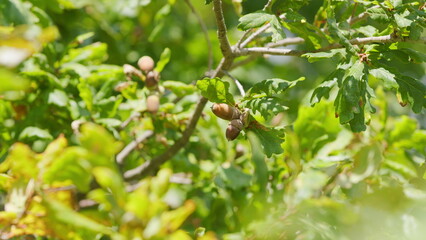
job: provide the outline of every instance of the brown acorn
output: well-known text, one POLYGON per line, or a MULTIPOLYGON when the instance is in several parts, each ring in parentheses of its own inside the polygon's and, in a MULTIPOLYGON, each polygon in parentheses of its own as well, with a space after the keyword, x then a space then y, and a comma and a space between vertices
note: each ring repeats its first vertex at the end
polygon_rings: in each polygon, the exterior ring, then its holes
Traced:
POLYGON ((151 89, 157 87, 159 80, 159 73, 155 71, 149 71, 146 77, 145 84, 147 88, 151 89))
POLYGON ((154 67, 154 61, 151 57, 147 56, 142 56, 138 61, 138 65, 140 69, 146 73, 152 71, 154 67))
POLYGON ((228 141, 231 141, 237 138, 239 134, 243 128, 243 124, 241 120, 239 119, 233 119, 229 124, 226 130, 226 137, 228 141))
POLYGON ((226 120, 238 119, 240 116, 240 111, 234 107, 228 104, 224 103, 214 103, 211 108, 213 113, 218 117, 223 119, 226 120))
POLYGON ((147 107, 147 111, 154 114, 158 111, 160 103, 159 100, 159 96, 157 95, 151 95, 147 97, 146 103, 147 107))

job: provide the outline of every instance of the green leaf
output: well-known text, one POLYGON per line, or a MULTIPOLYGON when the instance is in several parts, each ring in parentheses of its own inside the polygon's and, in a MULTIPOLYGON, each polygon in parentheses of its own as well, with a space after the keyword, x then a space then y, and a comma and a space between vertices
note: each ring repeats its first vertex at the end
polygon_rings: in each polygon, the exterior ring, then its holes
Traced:
POLYGON ((229 83, 222 80, 218 78, 205 78, 201 80, 198 80, 196 85, 197 87, 201 92, 202 96, 206 97, 209 101, 216 103, 226 103, 231 105, 235 105, 235 101, 232 94, 229 91, 229 83))
POLYGON ((420 153, 426 154, 426 130, 419 129, 418 122, 414 119, 407 116, 403 116, 397 120, 393 126, 392 130, 389 134, 389 145, 395 148, 400 149, 405 151, 409 149, 416 149, 420 153))
MULTIPOLYGON (((101 82, 103 83, 102 86, 93 98, 93 101, 96 103, 103 100, 111 95, 113 87, 117 82, 118 79, 114 78, 112 77, 114 76, 110 76, 111 78, 106 79, 103 81, 101 82)), ((90 83, 90 80, 87 82, 90 83)), ((90 85, 92 85, 91 83, 90 85)))
POLYGON ((89 153, 88 151, 80 147, 69 147, 64 150, 60 156, 54 159, 45 171, 43 176, 45 182, 49 183, 53 183, 59 181, 71 181, 77 188, 79 190, 83 192, 87 192, 90 188, 90 183, 92 179, 90 172, 90 165, 87 160, 89 153))
MULTIPOLYGON (((331 38, 323 33, 319 28, 311 24, 307 21, 305 17, 298 13, 293 10, 285 11, 285 16, 283 24, 285 28, 286 28, 291 32, 299 36, 304 39, 308 49, 317 49, 321 48, 321 44, 324 39, 330 40, 331 38)), ((290 0, 286 5, 289 5, 290 0)))
POLYGON ((372 143, 374 144, 364 146, 355 154, 354 159, 354 167, 351 172, 350 179, 352 183, 357 183, 367 178, 372 175, 378 170, 380 165, 383 160, 382 150, 379 143, 372 143))
POLYGON ((328 175, 321 171, 311 169, 307 169, 300 173, 294 181, 293 181, 295 192, 292 197, 293 197, 296 204, 302 201, 314 197, 322 189, 329 179, 328 175))
POLYGON ((247 30, 260 27, 266 23, 267 23, 276 19, 275 15, 270 14, 263 12, 257 12, 253 13, 250 13, 245 15, 239 19, 238 29, 243 30, 247 30))
POLYGON ((9 170, 11 171, 8 174, 19 179, 20 178, 28 180, 28 179, 36 177, 39 171, 38 166, 37 168, 38 160, 34 152, 30 148, 30 147, 22 143, 17 143, 13 144, 7 157, 0 165, 0 172, 5 172, 9 170))
POLYGON ((124 206, 126 202, 126 199, 127 193, 125 190, 125 186, 123 180, 121 176, 118 172, 106 167, 95 167, 92 171, 93 174, 96 180, 99 184, 101 186, 106 189, 110 190, 114 197, 117 202, 118 202, 119 206, 124 206))
POLYGON ((205 5, 206 5, 210 4, 213 0, 205 0, 205 5))
POLYGON ((408 117, 406 116, 402 116, 394 125, 394 126, 389 136, 389 143, 393 144, 392 143, 405 140, 410 139, 418 127, 418 124, 416 120, 408 117))
POLYGON ((338 69, 330 74, 325 81, 316 88, 313 93, 310 100, 312 105, 313 105, 319 102, 323 97, 328 99, 329 98, 329 94, 332 88, 337 85, 338 80, 343 78, 345 71, 342 69, 338 68, 338 69))
POLYGON ((170 184, 170 177, 171 177, 173 173, 171 169, 167 168, 162 168, 157 174, 157 176, 151 179, 151 184, 156 188, 151 191, 156 194, 159 198, 163 197, 166 192, 168 191, 170 184))
POLYGON ((365 90, 369 88, 364 79, 364 64, 355 58, 353 58, 351 62, 356 61, 349 68, 346 72, 344 77, 344 81, 340 84, 340 88, 337 96, 335 100, 336 112, 338 114, 341 124, 348 123, 350 124, 351 128, 354 132, 358 132, 362 131, 366 129, 364 118, 364 106, 363 102, 369 103, 369 96, 365 90))
POLYGON ((276 78, 264 80, 260 82, 255 84, 252 88, 248 90, 245 99, 249 99, 254 96, 258 94, 264 94, 267 96, 272 96, 275 94, 279 94, 292 87, 296 85, 299 81, 303 81, 305 78, 302 77, 294 81, 289 81, 276 78))
POLYGON ((365 66, 363 62, 356 60, 355 61, 355 62, 348 70, 344 77, 344 78, 348 77, 352 77, 360 81, 364 75, 364 68, 365 66))
POLYGON ((41 129, 37 127, 27 127, 20 133, 19 138, 19 140, 23 140, 32 141, 40 139, 45 140, 52 140, 53 138, 52 136, 47 130, 41 129))
POLYGON ((411 105, 412 110, 416 113, 420 113, 423 107, 426 103, 426 87, 424 84, 417 80, 407 76, 397 76, 396 80, 399 86, 398 91, 401 95, 402 100, 403 104, 408 103, 412 104, 411 105))
POLYGON ((86 105, 87 109, 91 112, 93 109, 93 94, 91 89, 89 85, 86 80, 81 79, 79 84, 77 85, 79 92, 80 96, 83 100, 86 105))
POLYGON ((397 25, 401 28, 407 27, 411 25, 413 21, 407 18, 406 17, 411 14, 407 8, 402 14, 398 14, 398 13, 394 15, 397 25))
POLYGON ((179 97, 182 97, 193 94, 196 90, 196 87, 192 85, 186 84, 178 81, 174 81, 168 80, 169 81, 164 81, 162 84, 165 88, 170 90, 179 97))
MULTIPOLYGON (((407 54, 410 58, 409 60, 414 62, 415 63, 421 63, 426 62, 426 54, 423 53, 415 50, 414 49, 406 48, 401 48, 399 50, 407 54)), ((398 51, 393 51, 396 52, 398 51)))
POLYGON ((59 88, 65 88, 66 86, 65 84, 54 75, 51 73, 41 70, 35 70, 33 71, 22 71, 20 74, 26 78, 37 82, 40 84, 41 83, 46 83, 50 85, 51 86, 59 88))
POLYGON ((194 211, 196 206, 193 200, 187 200, 184 205, 176 209, 165 212, 162 213, 161 218, 162 231, 169 233, 169 231, 175 234, 171 234, 169 239, 174 240, 182 239, 183 240, 193 239, 187 235, 187 233, 181 230, 178 230, 185 221, 194 211))
MULTIPOLYGON (((90 66, 91 74, 84 78, 87 83, 97 89, 101 88, 96 95, 103 95, 101 98, 112 92, 112 85, 117 84, 120 80, 125 78, 122 67, 117 66, 108 64, 108 65, 104 64, 102 65, 94 66, 90 66)), ((99 96, 96 96, 96 99, 99 99, 99 96)))
POLYGON ((416 177, 417 175, 417 171, 416 167, 414 163, 407 155, 403 149, 389 149, 386 153, 386 157, 384 161, 384 165, 388 168, 393 170, 406 177, 410 179, 416 177))
POLYGON ((83 42, 93 37, 96 34, 93 32, 88 32, 83 34, 82 34, 76 37, 75 40, 78 42, 83 42))
POLYGON ((364 109, 365 108, 361 108, 361 111, 358 113, 354 113, 354 116, 352 120, 350 121, 349 122, 351 129, 354 132, 361 132, 366 130, 365 118, 364 109))
POLYGON ((299 9, 303 6, 309 3, 309 1, 307 0, 275 0, 273 4, 272 5, 272 11, 275 12, 288 12, 289 10, 293 10, 297 11, 299 9))
POLYGON ((161 55, 159 60, 156 65, 155 70, 156 71, 160 73, 162 72, 164 68, 168 63, 170 60, 171 56, 171 52, 169 48, 165 48, 161 55))
POLYGON ((264 152, 267 157, 271 157, 273 153, 274 154, 279 154, 283 153, 283 149, 282 149, 281 145, 284 141, 284 133, 283 129, 277 128, 256 127, 247 128, 247 132, 251 131, 256 134, 259 139, 262 146, 264 152))
POLYGON ((368 10, 367 8, 367 13, 368 13, 370 18, 377 21, 382 23, 386 23, 390 21, 390 19, 388 15, 383 8, 369 8, 368 10))
POLYGON ((252 161, 254 166, 254 170, 255 182, 259 185, 261 192, 264 192, 266 189, 268 181, 268 168, 266 164, 264 155, 262 154, 261 145, 261 144, 258 138, 254 133, 249 132, 248 131, 247 136, 250 142, 252 155, 252 161))
POLYGON ((305 106, 301 106, 298 112, 298 116, 294 124, 294 131, 299 137, 301 152, 310 151, 314 154, 327 143, 335 140, 338 134, 341 129, 341 127, 337 118, 335 118, 334 111, 332 103, 323 101, 317 104, 313 107, 305 106))
POLYGON ((398 85, 395 78, 395 75, 383 68, 379 68, 375 69, 371 69, 369 70, 369 74, 370 74, 376 78, 382 80, 384 84, 384 87, 388 89, 393 89, 391 88, 397 89, 398 87, 398 85))
POLYGON ((49 93, 48 102, 50 104, 52 104, 60 107, 64 107, 68 105, 68 101, 69 101, 67 94, 65 92, 58 89, 56 89, 49 93))
POLYGON ((243 106, 248 108, 252 110, 252 112, 258 112, 265 118, 267 118, 275 115, 288 109, 286 106, 282 105, 282 100, 278 98, 272 97, 263 97, 261 98, 256 98, 246 101, 242 102, 245 104, 243 106))
POLYGON ((45 206, 47 207, 49 214, 49 218, 52 218, 53 223, 57 221, 73 227, 77 229, 85 229, 91 231, 95 233, 102 233, 108 235, 114 235, 114 232, 109 228, 77 212, 60 202, 52 199, 44 198, 45 206))
POLYGON ((26 90, 29 86, 29 81, 23 78, 18 76, 8 70, 0 68, 0 83, 1 81, 0 88, 0 92, 11 91, 26 90))
POLYGON ((96 109, 100 111, 101 116, 99 117, 108 118, 112 118, 116 116, 116 111, 117 113, 118 108, 123 100, 123 97, 120 95, 116 95, 118 96, 112 96, 108 98, 100 100, 97 102, 96 103, 96 109))
POLYGON ((70 49, 68 55, 67 55, 62 59, 62 63, 66 63, 71 62, 75 63, 92 64, 99 64, 103 62, 108 58, 107 49, 107 44, 98 42, 97 42, 90 45, 80 48, 74 48, 70 49))
POLYGON ((378 31, 376 28, 370 25, 366 25, 368 26, 362 26, 356 29, 357 31, 361 33, 367 37, 371 37, 375 35, 378 31))
POLYGON ((172 7, 169 1, 169 4, 165 4, 161 9, 156 12, 154 19, 154 28, 148 38, 149 43, 150 42, 154 42, 165 27, 166 26, 166 17, 170 14, 172 7))
POLYGON ((415 40, 419 40, 423 32, 423 27, 422 27, 418 24, 415 22, 414 22, 410 25, 410 29, 409 38, 415 40))
POLYGON ((354 113, 360 113, 361 110, 359 105, 360 95, 360 91, 359 87, 358 82, 354 77, 349 77, 344 80, 343 85, 339 90, 338 94, 335 101, 336 111, 339 116, 341 124, 347 123, 354 118, 354 113))
POLYGON ((325 52, 309 53, 304 54, 301 56, 307 58, 310 63, 311 61, 311 63, 319 60, 328 59, 333 57, 337 55, 340 55, 340 57, 345 57, 346 53, 346 50, 343 48, 339 48, 341 49, 333 49, 329 51, 325 52))
POLYGON ((107 130, 100 126, 92 123, 86 123, 81 126, 81 134, 79 138, 81 145, 95 155, 96 155, 98 160, 95 164, 99 164, 101 166, 111 166, 114 162, 113 158, 116 153, 121 149, 122 145, 120 142, 116 142, 114 138, 107 130), (99 161, 103 158, 105 156, 106 160, 99 161))
POLYGON ((398 7, 398 6, 403 4, 403 0, 390 0, 390 1, 393 6, 394 7, 398 7))
POLYGON ((358 47, 351 44, 349 40, 342 32, 338 27, 335 19, 333 18, 328 18, 327 21, 331 34, 332 34, 339 39, 339 42, 346 48, 347 52, 352 54, 352 55, 356 56, 359 49, 358 47))
POLYGON ((233 166, 231 166, 227 168, 221 167, 219 169, 219 176, 220 178, 225 184, 227 186, 234 190, 237 190, 246 187, 250 186, 251 176, 242 172, 242 171, 233 166))
POLYGON ((271 21, 271 27, 270 27, 272 34, 272 42, 276 42, 285 38, 286 36, 286 35, 280 22, 280 19, 276 16, 274 16, 271 21))

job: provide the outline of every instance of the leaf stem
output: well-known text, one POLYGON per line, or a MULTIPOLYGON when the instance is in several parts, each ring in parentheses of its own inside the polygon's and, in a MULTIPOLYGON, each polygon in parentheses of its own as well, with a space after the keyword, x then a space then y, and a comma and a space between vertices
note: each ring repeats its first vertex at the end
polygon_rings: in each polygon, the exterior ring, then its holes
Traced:
POLYGON ((133 141, 126 145, 122 150, 122 151, 117 154, 116 158, 116 162, 121 165, 122 163, 123 165, 124 160, 133 150, 137 148, 138 145, 147 139, 154 135, 154 132, 150 130, 146 130, 142 135, 138 137, 133 141))
POLYGON ((233 80, 237 87, 240 92, 240 93, 244 98, 245 94, 245 91, 243 87, 239 81, 228 72, 224 70, 223 71, 224 73, 233 80))

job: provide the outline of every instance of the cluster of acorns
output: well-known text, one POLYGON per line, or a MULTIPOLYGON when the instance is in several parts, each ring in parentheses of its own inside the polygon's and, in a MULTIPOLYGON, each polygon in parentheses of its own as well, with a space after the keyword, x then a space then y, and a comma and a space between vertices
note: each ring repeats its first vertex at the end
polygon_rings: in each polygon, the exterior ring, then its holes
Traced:
POLYGON ((160 79, 160 76, 158 72, 154 70, 155 61, 151 57, 147 56, 142 56, 138 61, 139 70, 132 66, 133 65, 125 64, 124 63, 123 70, 126 76, 127 80, 131 80, 134 75, 141 80, 145 82, 145 86, 150 90, 150 93, 146 100, 147 111, 152 113, 156 113, 158 111, 160 103, 159 94, 158 84, 160 79))
POLYGON ((228 104, 224 103, 216 103, 211 106, 212 111, 217 117, 230 121, 226 130, 226 137, 228 141, 231 141, 237 138, 240 133, 246 126, 248 122, 248 111, 242 112, 237 108, 228 104))
MULTIPOLYGON (((139 79, 145 83, 145 87, 149 89, 150 91, 149 95, 146 100, 147 111, 155 114, 159 108, 159 88, 158 86, 160 78, 159 73, 154 70, 155 62, 150 56, 143 56, 138 61, 139 70, 128 64, 124 64, 123 69, 128 82, 122 83, 115 87, 117 91, 120 91, 126 87, 133 77, 139 79)), ((226 130, 226 137, 229 142, 237 138, 240 133, 247 125, 249 116, 248 111, 242 111, 235 107, 225 103, 213 103, 212 110, 217 117, 230 121, 226 130)))

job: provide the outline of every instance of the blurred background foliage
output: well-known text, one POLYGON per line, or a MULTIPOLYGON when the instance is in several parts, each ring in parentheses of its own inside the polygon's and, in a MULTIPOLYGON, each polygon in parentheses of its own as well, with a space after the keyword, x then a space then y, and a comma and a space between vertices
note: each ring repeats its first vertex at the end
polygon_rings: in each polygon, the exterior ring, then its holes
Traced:
MULTIPOLYGON (((335 118, 333 103, 325 100, 312 106, 309 102, 313 91, 337 66, 333 59, 311 63, 304 59, 293 57, 275 57, 259 58, 230 72, 248 89, 261 80, 272 78, 292 79, 307 78, 283 94, 281 102, 289 109, 272 119, 263 119, 263 123, 270 126, 285 126, 284 153, 266 158, 255 135, 240 136, 236 141, 228 142, 224 134, 226 123, 214 116, 207 107, 187 146, 161 168, 156 176, 129 182, 123 179, 122 172, 135 167, 161 153, 179 137, 193 111, 199 95, 191 84, 203 77, 208 65, 208 48, 197 20, 184 1, 168 0, 3 0, 0 4, 0 192, 1 199, 0 238, 38 236, 42 239, 348 239, 423 239, 426 208, 426 134, 425 111, 415 116, 408 107, 402 107, 393 93, 389 94, 376 79, 370 79, 376 95, 373 103, 378 112, 367 116, 368 126, 366 132, 354 133, 335 118), (118 92, 116 86, 127 81, 121 66, 127 63, 135 66, 140 56, 149 55, 157 62, 166 48, 170 49, 171 57, 161 74, 162 88, 159 114, 146 112, 145 100, 150 93, 141 82, 133 82, 118 92), (114 156, 127 144, 149 130, 155 131, 155 136, 148 139, 126 158, 125 164, 117 166, 114 156), (138 112, 143 114, 123 128, 126 119, 138 112)), ((236 28, 240 16, 261 9, 266 1, 224 1, 224 11, 231 43, 235 43, 242 35, 236 28)), ((212 8, 202 1, 192 1, 205 22, 212 42, 215 65, 221 58, 212 8)), ((425 64, 395 63, 407 75, 425 82, 425 64)), ((293 1, 304 6, 298 11, 311 22, 323 1, 293 1)), ((236 87, 231 83, 231 92, 238 96, 236 87)), ((331 100, 338 93, 330 92, 331 100)))

